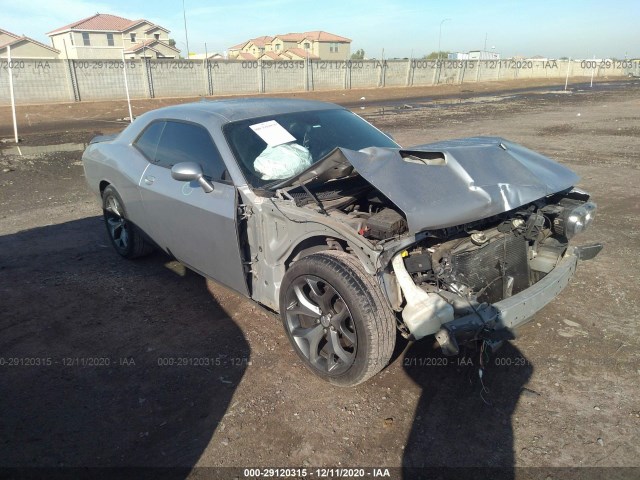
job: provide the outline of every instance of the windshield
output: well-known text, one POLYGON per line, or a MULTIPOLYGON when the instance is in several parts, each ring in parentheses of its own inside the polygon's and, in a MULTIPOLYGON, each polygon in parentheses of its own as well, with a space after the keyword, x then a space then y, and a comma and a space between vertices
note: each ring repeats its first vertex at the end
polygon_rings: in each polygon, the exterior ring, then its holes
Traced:
POLYGON ((248 182, 255 187, 260 187, 274 182, 289 179, 323 158, 337 147, 355 150, 371 147, 381 147, 400 148, 397 144, 386 135, 352 112, 342 109, 297 112, 244 120, 227 124, 223 129, 226 138, 248 182))

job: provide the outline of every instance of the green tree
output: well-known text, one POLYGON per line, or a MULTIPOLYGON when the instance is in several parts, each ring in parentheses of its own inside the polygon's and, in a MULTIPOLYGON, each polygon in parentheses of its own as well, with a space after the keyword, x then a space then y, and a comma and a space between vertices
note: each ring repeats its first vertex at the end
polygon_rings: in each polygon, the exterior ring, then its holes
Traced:
POLYGON ((169 46, 174 47, 175 47, 176 43, 177 42, 173 39, 171 37, 168 41, 169 46))
POLYGON ((354 60, 363 60, 365 57, 365 51, 362 49, 358 49, 356 52, 351 55, 351 59, 354 60))
POLYGON ((438 51, 433 51, 427 55, 423 55, 423 59, 429 60, 444 59, 448 58, 449 51, 444 51, 436 52, 438 51))

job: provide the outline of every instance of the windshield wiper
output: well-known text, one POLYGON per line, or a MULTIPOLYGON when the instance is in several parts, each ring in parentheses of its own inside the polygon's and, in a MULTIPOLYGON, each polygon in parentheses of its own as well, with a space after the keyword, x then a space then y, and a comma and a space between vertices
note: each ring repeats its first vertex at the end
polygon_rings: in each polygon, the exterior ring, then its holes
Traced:
POLYGON ((329 215, 324 208, 323 204, 322 203, 317 196, 308 189, 305 184, 301 184, 300 186, 315 202, 319 208, 320 212, 327 216, 329 216, 329 215))

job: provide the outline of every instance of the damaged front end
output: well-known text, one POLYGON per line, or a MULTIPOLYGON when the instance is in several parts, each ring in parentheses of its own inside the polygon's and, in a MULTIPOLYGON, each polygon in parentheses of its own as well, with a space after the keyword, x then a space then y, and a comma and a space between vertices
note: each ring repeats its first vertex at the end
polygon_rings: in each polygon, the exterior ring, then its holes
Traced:
POLYGON ((476 137, 415 147, 409 149, 371 148, 355 151, 340 148, 297 176, 275 186, 280 196, 322 213, 326 222, 337 221, 361 238, 363 245, 347 245, 350 251, 375 264, 369 271, 377 274, 391 306, 398 314, 398 328, 406 337, 416 339, 434 335, 445 355, 459 354, 459 344, 483 341, 486 347, 497 347, 504 339, 513 338, 513 330, 524 323, 559 294, 573 275, 577 262, 595 257, 602 248, 600 244, 578 247, 569 246, 569 241, 588 227, 594 218, 596 206, 586 193, 573 188, 579 179, 574 172, 544 156, 501 138, 476 137))
POLYGON ((568 283, 574 272, 578 259, 585 260, 595 257, 603 247, 599 244, 580 247, 571 247, 568 242, 573 236, 587 228, 594 218, 596 206, 584 192, 572 190, 543 198, 514 210, 484 221, 447 229, 425 232, 421 240, 397 253, 392 262, 395 280, 402 293, 402 304, 395 307, 400 311, 407 334, 416 339, 433 334, 445 354, 458 355, 460 343, 473 343, 483 339, 490 346, 497 348, 503 340, 513 338, 513 330, 531 319, 534 314, 555 298, 568 283))

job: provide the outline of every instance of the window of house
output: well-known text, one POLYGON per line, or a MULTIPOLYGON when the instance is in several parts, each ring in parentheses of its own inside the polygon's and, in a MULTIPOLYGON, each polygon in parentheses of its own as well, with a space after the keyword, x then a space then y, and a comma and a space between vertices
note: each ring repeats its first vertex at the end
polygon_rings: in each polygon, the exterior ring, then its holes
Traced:
POLYGON ((112 33, 106 33, 107 41, 108 46, 114 46, 114 38, 112 33))
POLYGON ((310 48, 310 43, 306 42, 304 44, 304 48, 305 50, 309 50, 310 48))
POLYGON ((336 43, 331 43, 330 46, 330 52, 335 53, 339 52, 338 51, 338 44, 336 43))
POLYGON ((130 38, 131 42, 136 42, 136 33, 130 33, 130 38))
POLYGON ((196 162, 201 166, 204 176, 215 181, 222 180, 226 169, 225 165, 207 130, 200 125, 175 121, 166 121, 155 153, 154 163, 165 168, 171 168, 174 164, 182 162, 196 162))
POLYGON ((160 36, 160 35, 159 33, 155 33, 154 36, 156 40, 159 40, 160 36))
POLYGON ((70 32, 69 34, 70 42, 73 47, 74 44, 74 37, 73 32, 70 32))
POLYGON ((90 37, 88 32, 83 32, 82 35, 83 41, 83 45, 86 46, 90 46, 90 37))
POLYGON ((276 44, 275 46, 275 50, 278 51, 279 51, 281 46, 280 44, 276 44))

